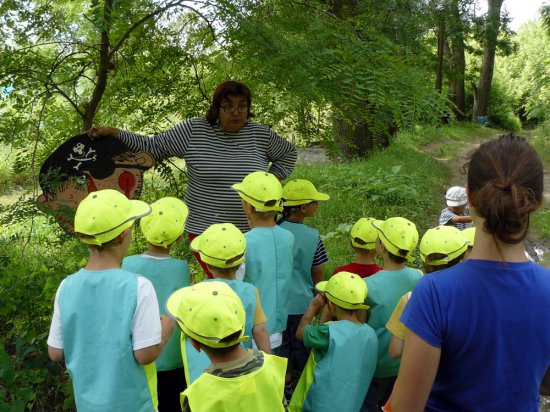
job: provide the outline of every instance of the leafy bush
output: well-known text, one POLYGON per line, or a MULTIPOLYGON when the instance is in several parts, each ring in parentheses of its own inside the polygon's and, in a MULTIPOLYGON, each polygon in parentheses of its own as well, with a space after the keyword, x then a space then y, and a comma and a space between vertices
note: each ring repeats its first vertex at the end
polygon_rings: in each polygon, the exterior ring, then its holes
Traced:
POLYGON ((514 102, 514 98, 506 93, 505 90, 498 82, 494 81, 491 89, 488 112, 490 126, 500 128, 510 132, 516 132, 521 130, 521 122, 518 116, 514 113, 513 108, 515 107, 514 102))

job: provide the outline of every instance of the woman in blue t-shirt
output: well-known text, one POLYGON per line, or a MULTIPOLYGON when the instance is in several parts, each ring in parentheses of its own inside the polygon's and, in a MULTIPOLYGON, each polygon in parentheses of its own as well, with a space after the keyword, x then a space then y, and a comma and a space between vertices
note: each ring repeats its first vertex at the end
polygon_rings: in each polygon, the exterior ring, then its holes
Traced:
POLYGON ((475 246, 467 260, 451 268, 428 275, 419 281, 401 318, 407 329, 401 368, 392 398, 392 411, 538 411, 539 390, 545 395, 550 389, 550 316, 550 271, 530 262, 524 252, 524 240, 528 232, 530 214, 540 206, 543 200, 543 165, 535 150, 522 138, 510 134, 480 145, 469 162, 467 189, 473 220, 476 227, 475 246))

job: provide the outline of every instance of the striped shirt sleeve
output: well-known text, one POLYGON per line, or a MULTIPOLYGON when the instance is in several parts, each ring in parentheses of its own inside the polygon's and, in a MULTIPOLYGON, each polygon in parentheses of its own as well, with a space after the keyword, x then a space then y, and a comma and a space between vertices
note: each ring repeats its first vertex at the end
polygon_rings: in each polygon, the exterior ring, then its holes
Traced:
POLYGON ((316 251, 315 252, 312 267, 319 266, 329 261, 329 259, 326 250, 322 241, 320 237, 319 237, 316 251))
POLYGON ((285 178, 289 176, 293 170, 297 159, 297 152, 295 146, 275 133, 274 131, 270 130, 269 137, 269 143, 267 149, 267 155, 271 162, 273 162, 269 171, 273 174, 280 178, 285 178))

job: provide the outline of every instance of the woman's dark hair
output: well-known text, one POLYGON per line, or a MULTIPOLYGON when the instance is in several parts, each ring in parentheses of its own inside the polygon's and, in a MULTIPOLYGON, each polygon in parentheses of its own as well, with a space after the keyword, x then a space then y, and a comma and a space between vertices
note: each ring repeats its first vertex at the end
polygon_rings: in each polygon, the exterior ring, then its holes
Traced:
POLYGON ((497 139, 482 144, 473 154, 468 165, 468 183, 472 204, 479 216, 485 219, 484 229, 506 244, 516 244, 520 242, 526 237, 529 224, 529 215, 536 209, 543 194, 543 167, 541 159, 529 143, 523 138, 511 134, 501 136, 497 139))
POLYGON ((251 110, 251 93, 249 88, 245 85, 241 83, 233 81, 227 81, 218 85, 214 93, 210 107, 206 115, 209 124, 213 125, 217 124, 219 117, 219 111, 222 101, 228 97, 228 95, 241 96, 246 96, 248 108, 247 118, 254 117, 250 110, 251 110))

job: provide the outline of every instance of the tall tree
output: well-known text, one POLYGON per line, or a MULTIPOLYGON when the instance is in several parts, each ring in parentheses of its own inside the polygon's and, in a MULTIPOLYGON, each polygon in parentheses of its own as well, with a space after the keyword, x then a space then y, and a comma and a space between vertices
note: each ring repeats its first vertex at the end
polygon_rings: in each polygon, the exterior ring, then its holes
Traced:
POLYGON ((493 76, 497 42, 501 21, 501 8, 504 0, 487 0, 488 4, 488 9, 486 19, 484 34, 484 48, 482 60, 480 76, 477 84, 474 88, 474 104, 472 114, 472 120, 476 121, 477 117, 486 116, 489 103, 489 98, 493 76))

